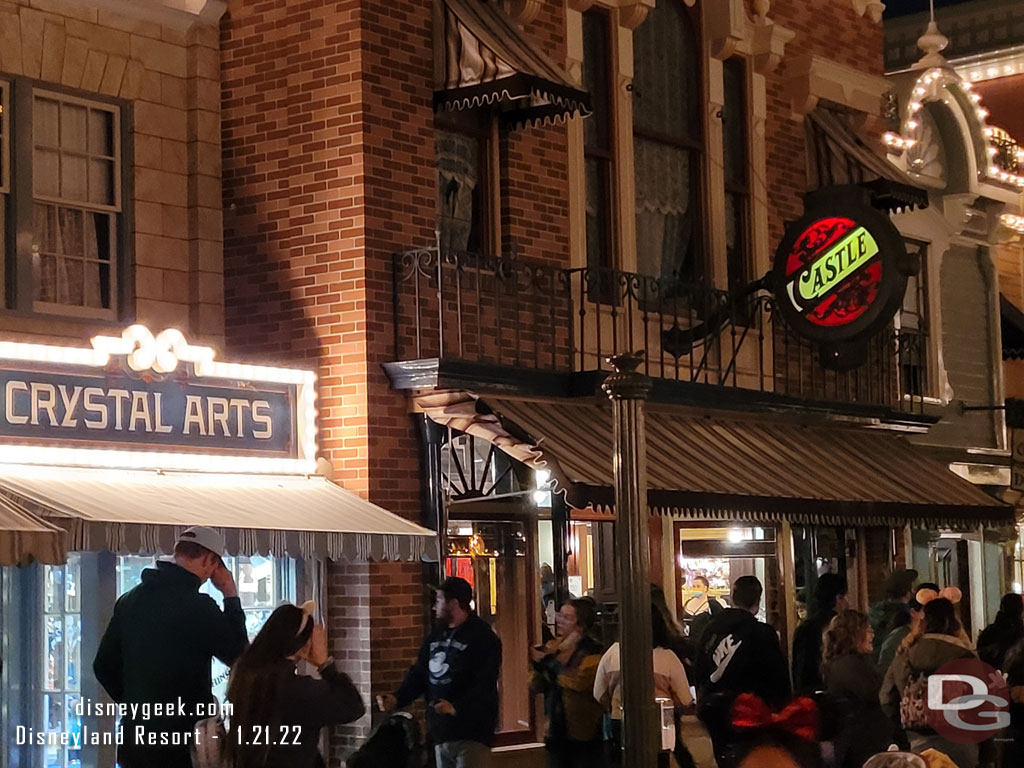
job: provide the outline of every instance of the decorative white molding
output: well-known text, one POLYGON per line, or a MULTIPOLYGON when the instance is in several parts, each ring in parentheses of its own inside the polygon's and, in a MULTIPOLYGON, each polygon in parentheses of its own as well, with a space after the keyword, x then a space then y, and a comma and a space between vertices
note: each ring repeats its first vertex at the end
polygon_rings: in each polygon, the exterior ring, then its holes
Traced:
POLYGON ((634 30, 646 19, 648 14, 655 6, 655 0, 623 0, 618 3, 619 13, 618 12, 619 21, 619 25, 627 29, 634 30))
POLYGON ((133 371, 142 372, 152 370, 158 373, 169 373, 175 370, 179 362, 212 363, 215 354, 213 348, 190 345, 181 331, 173 328, 163 330, 155 336, 145 325, 133 325, 124 329, 120 337, 97 336, 90 340, 95 351, 111 356, 118 355, 127 355, 127 364, 133 371))
POLYGON ((828 59, 811 54, 804 54, 790 60, 787 70, 788 76, 786 88, 795 115, 804 115, 813 110, 822 98, 869 115, 879 115, 882 98, 888 88, 888 82, 882 77, 871 75, 828 59))
POLYGON ((769 74, 777 68, 784 54, 786 45, 795 37, 795 32, 775 23, 766 17, 771 5, 767 0, 761 0, 754 5, 756 19, 751 19, 747 14, 742 0, 721 0, 705 6, 705 15, 712 56, 723 61, 738 52, 749 55, 753 60, 755 71, 761 74, 769 74))
POLYGON ((583 14, 590 9, 595 4, 596 0, 568 0, 568 8, 583 14))
POLYGON ((881 23, 886 5, 879 0, 853 0, 853 7, 861 18, 866 15, 876 24, 881 23))
POLYGON ((171 28, 186 31, 197 22, 207 25, 217 25, 227 9, 227 0, 63 0, 67 4, 89 9, 101 9, 113 11, 128 17, 158 23, 171 28))
POLYGON ((924 56, 914 65, 915 69, 920 68, 943 67, 946 63, 946 59, 940 54, 949 44, 948 38, 940 32, 936 23, 933 18, 929 23, 924 33, 917 41, 918 47, 924 52, 924 56))
POLYGON ((511 18, 521 24, 527 24, 533 22, 538 16, 543 5, 543 0, 504 0, 504 4, 506 12, 511 18))

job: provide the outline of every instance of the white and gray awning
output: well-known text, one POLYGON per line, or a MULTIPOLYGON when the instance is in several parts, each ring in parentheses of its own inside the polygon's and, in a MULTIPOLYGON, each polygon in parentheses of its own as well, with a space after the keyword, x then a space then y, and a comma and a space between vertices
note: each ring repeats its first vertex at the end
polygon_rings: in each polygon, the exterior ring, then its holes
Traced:
POLYGON ((150 554, 171 553, 178 532, 191 525, 208 525, 224 532, 229 554, 317 557, 354 561, 437 560, 438 554, 436 534, 351 493, 323 477, 141 471, 0 465, 0 498, 46 524, 66 531, 66 551, 102 551, 150 554))

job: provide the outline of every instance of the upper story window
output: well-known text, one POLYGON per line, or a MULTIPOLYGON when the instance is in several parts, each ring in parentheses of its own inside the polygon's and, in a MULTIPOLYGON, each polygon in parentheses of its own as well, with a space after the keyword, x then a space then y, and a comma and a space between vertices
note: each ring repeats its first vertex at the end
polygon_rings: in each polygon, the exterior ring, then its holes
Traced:
POLYGON ((895 319, 898 338, 898 360, 901 394, 905 396, 923 397, 932 395, 929 321, 928 280, 927 262, 928 248, 926 243, 907 239, 906 244, 908 252, 917 255, 919 266, 918 274, 909 276, 902 306, 895 319))
POLYGON ((600 9, 594 8, 583 14, 583 85, 591 96, 591 115, 583 121, 586 199, 586 234, 587 266, 591 268, 610 268, 615 266, 612 254, 613 230, 613 186, 614 169, 611 54, 612 36, 610 15, 600 9))
POLYGON ((6 306, 24 311, 95 318, 114 319, 118 311, 118 271, 122 226, 122 156, 121 109, 116 105, 33 87, 29 84, 0 82, 4 108, 0 128, 0 164, 3 168, 0 184, 0 219, 6 256, 4 269, 6 306), (11 153, 24 159, 15 178, 6 174, 11 153))
POLYGON ((729 289, 744 287, 754 278, 750 240, 750 170, 748 140, 747 78, 746 63, 740 58, 730 58, 723 63, 723 75, 724 95, 722 145, 725 185, 725 222, 727 277, 729 289))
POLYGON ((637 261, 639 272, 680 282, 696 281, 704 276, 703 242, 701 202, 703 147, 701 80, 701 49, 696 20, 681 0, 657 0, 656 6, 634 33, 633 117, 635 162, 637 261))
POLYGON ((489 250, 491 226, 488 163, 491 149, 489 120, 486 115, 476 111, 437 114, 435 128, 435 165, 437 170, 438 188, 439 223, 442 251, 482 253, 489 250))

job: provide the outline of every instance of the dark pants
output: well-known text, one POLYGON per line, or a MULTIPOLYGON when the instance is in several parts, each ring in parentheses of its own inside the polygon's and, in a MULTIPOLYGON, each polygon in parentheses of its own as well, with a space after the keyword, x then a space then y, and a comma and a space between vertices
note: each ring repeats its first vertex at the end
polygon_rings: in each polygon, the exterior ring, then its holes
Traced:
MULTIPOLYGON (((628 766, 628 760, 624 760, 621 744, 621 720, 610 719, 610 732, 611 738, 606 742, 608 754, 607 766, 628 766)), ((672 753, 666 752, 659 752, 658 763, 658 768, 671 768, 670 753, 674 758, 679 768, 693 768, 695 762, 679 736, 679 730, 677 729, 676 745, 672 753)))

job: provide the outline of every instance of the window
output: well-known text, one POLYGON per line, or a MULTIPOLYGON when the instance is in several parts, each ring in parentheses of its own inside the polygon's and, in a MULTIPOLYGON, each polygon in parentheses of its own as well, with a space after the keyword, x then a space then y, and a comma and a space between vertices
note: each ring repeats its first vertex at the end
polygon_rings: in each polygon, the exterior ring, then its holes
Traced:
POLYGON ((747 285, 752 279, 749 226, 750 195, 748 151, 746 67, 742 59, 732 58, 723 63, 724 104, 723 113, 723 154, 725 185, 725 208, 727 275, 729 289, 733 290, 747 285))
POLYGON ((633 116, 636 195, 637 262, 639 272, 668 280, 674 284, 700 280, 704 274, 701 202, 703 143, 699 38, 689 11, 681 0, 657 0, 656 6, 634 34, 633 116))
MULTIPOLYGON (((73 553, 68 556, 67 564, 62 566, 45 566, 43 570, 44 585, 42 611, 44 624, 40 689, 40 709, 43 728, 46 733, 73 735, 81 732, 81 720, 76 714, 76 705, 81 696, 82 656, 81 651, 82 629, 82 616, 81 562, 79 555, 73 553)), ((59 739, 56 744, 48 744, 42 748, 44 768, 79 768, 82 764, 81 748, 60 745, 59 739)))
POLYGON ((489 183, 488 162, 490 147, 490 120, 484 113, 461 112, 438 115, 435 133, 435 160, 438 182, 439 227, 441 235, 441 249, 446 252, 469 252, 479 254, 490 249, 489 183))
MULTIPOLYGON (((225 566, 234 576, 241 604, 246 616, 246 627, 250 640, 254 638, 272 611, 283 602, 295 602, 297 592, 297 578, 295 561, 287 557, 254 556, 223 557, 225 566)), ((128 556, 117 557, 117 573, 118 597, 139 584, 143 570, 154 567, 156 559, 152 557, 128 556)), ((212 663, 213 693, 220 701, 225 700, 229 669, 215 658, 212 663)), ((222 594, 207 580, 200 588, 200 592, 209 595, 223 609, 222 594)))
POLYGON ((122 168, 121 112, 116 105, 32 87, 21 80, 12 85, 0 83, 3 111, 0 119, 0 230, 6 224, 10 231, 5 231, 7 305, 22 311, 114 320, 118 309, 118 266, 123 208, 121 184, 122 168), (7 179, 7 156, 12 152, 24 159, 16 176, 7 179))
POLYGON ((610 19, 607 13, 594 9, 583 14, 583 86, 591 94, 592 114, 583 121, 586 201, 586 234, 587 266, 592 269, 613 267, 612 250, 612 183, 613 167, 611 67, 611 36, 610 19))
POLYGON ((898 342, 897 349, 900 384, 900 391, 903 396, 923 397, 931 394, 929 343, 929 315, 927 291, 927 244, 916 241, 906 241, 908 253, 916 254, 919 265, 918 273, 909 277, 901 311, 897 315, 895 321, 898 342))
MULTIPOLYGON (((10 89, 8 83, 0 80, 0 248, 0 252, 6 252, 8 240, 7 223, 7 212, 9 201, 9 144, 10 129, 9 122, 9 97, 10 89)), ((0 270, 0 296, 3 295, 6 282, 3 270, 0 270)))

